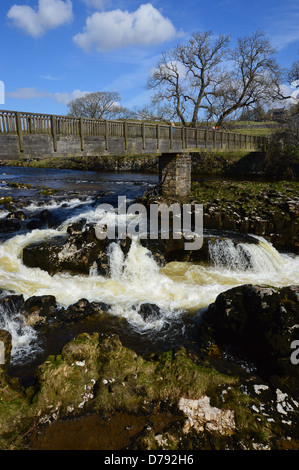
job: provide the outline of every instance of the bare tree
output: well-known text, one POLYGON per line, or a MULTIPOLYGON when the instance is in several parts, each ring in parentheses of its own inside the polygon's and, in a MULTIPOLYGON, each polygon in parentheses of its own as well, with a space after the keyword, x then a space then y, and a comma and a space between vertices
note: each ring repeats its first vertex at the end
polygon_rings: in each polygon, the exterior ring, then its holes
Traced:
POLYGON ((171 51, 167 53, 163 53, 162 57, 157 67, 153 72, 148 81, 147 87, 150 89, 158 90, 157 91, 153 98, 153 103, 167 103, 171 105, 172 113, 172 117, 174 120, 177 116, 185 126, 186 122, 185 114, 186 110, 185 101, 186 86, 185 81, 185 72, 182 68, 182 65, 177 62, 174 51, 171 51))
POLYGON ((198 119, 199 110, 208 106, 208 96, 214 93, 215 84, 222 80, 219 66, 225 54, 229 41, 228 36, 220 36, 216 39, 212 39, 212 31, 201 33, 194 33, 189 41, 184 44, 179 45, 170 51, 163 54, 161 59, 148 81, 147 87, 156 91, 154 101, 171 105, 173 112, 172 119, 179 118, 183 125, 186 125, 189 119, 192 126, 195 126, 198 119))
POLYGON ((282 97, 280 86, 282 79, 282 73, 274 57, 276 51, 267 39, 263 31, 258 31, 249 36, 238 40, 236 47, 229 53, 230 63, 230 69, 227 70, 222 82, 215 91, 211 104, 210 113, 217 117, 217 124, 221 125, 226 118, 236 112, 244 108, 249 108, 283 98, 282 97))
POLYGON ((120 107, 119 103, 120 97, 117 92, 102 92, 97 92, 89 93, 81 97, 76 99, 69 102, 67 106, 68 106, 70 115, 78 117, 94 118, 99 119, 110 119, 118 117, 119 114, 123 113, 125 108, 120 107))
POLYGON ((294 84, 295 89, 296 88, 299 88, 299 60, 298 60, 293 63, 288 72, 288 81, 290 84, 294 84))
POLYGON ((187 71, 189 78, 189 84, 190 94, 185 94, 184 98, 192 103, 193 112, 190 125, 194 127, 198 120, 198 114, 200 109, 207 109, 209 105, 209 97, 214 95, 215 89, 223 81, 223 73, 219 67, 227 52, 227 48, 230 40, 228 36, 220 36, 212 41, 212 31, 202 33, 198 32, 193 34, 191 38, 186 45, 176 47, 176 55, 179 61, 183 64, 187 71))
POLYGON ((299 121, 298 123, 299 115, 299 60, 298 60, 294 62, 293 63, 290 68, 287 72, 287 78, 288 82, 295 91, 291 93, 290 99, 291 97, 290 113, 291 117, 293 117, 296 122, 295 123, 297 127, 297 141, 298 139, 298 133, 299 121))
POLYGON ((172 108, 170 104, 165 102, 159 103, 154 96, 151 102, 140 107, 135 108, 134 113, 135 111, 136 118, 145 121, 163 121, 168 123, 174 119, 174 113, 172 108))

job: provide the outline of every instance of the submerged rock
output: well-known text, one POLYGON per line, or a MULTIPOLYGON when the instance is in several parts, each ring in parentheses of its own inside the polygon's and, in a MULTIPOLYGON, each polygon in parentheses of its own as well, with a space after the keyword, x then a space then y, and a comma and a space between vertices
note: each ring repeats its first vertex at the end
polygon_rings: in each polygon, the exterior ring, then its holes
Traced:
POLYGON ((144 303, 143 305, 142 303, 138 311, 138 312, 141 316, 145 322, 150 322, 158 320, 162 317, 162 313, 160 309, 157 305, 148 303, 144 303))

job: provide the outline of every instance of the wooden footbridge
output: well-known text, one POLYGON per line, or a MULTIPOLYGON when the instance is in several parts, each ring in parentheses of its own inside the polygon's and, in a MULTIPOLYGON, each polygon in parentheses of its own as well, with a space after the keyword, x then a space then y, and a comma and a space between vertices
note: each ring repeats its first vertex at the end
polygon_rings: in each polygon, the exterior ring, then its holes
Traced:
POLYGON ((198 127, 194 128, 139 121, 117 120, 103 120, 12 111, 0 110, 0 160, 28 160, 55 157, 81 157, 109 155, 114 156, 126 155, 133 156, 159 154, 159 173, 163 191, 181 195, 189 195, 191 180, 191 153, 206 151, 227 151, 240 150, 255 151, 260 149, 263 144, 263 137, 245 135, 198 127))

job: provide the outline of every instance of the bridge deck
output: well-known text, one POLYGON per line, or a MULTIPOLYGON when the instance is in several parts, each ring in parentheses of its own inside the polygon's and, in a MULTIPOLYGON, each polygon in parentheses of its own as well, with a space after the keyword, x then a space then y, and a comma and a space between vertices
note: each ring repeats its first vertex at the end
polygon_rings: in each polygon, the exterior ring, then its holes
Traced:
POLYGON ((110 155, 132 155, 191 152, 210 150, 243 150, 254 151, 260 149, 264 140, 260 137, 219 131, 214 131, 209 128, 194 128, 178 126, 174 127, 159 123, 151 123, 138 121, 102 120, 21 112, 2 110, 0 114, 0 159, 31 158, 43 158, 53 156, 87 156, 110 155))

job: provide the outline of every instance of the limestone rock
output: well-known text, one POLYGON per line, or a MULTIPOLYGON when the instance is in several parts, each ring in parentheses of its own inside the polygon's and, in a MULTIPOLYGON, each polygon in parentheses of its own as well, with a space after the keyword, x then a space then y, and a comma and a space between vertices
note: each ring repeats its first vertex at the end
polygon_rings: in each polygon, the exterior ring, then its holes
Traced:
POLYGON ((204 432, 205 430, 218 432, 223 435, 232 435, 235 430, 234 412, 231 410, 223 410, 210 406, 210 398, 207 396, 203 396, 196 400, 189 399, 182 397, 179 400, 178 407, 187 417, 184 427, 184 432, 187 434, 192 427, 197 432, 204 432))

